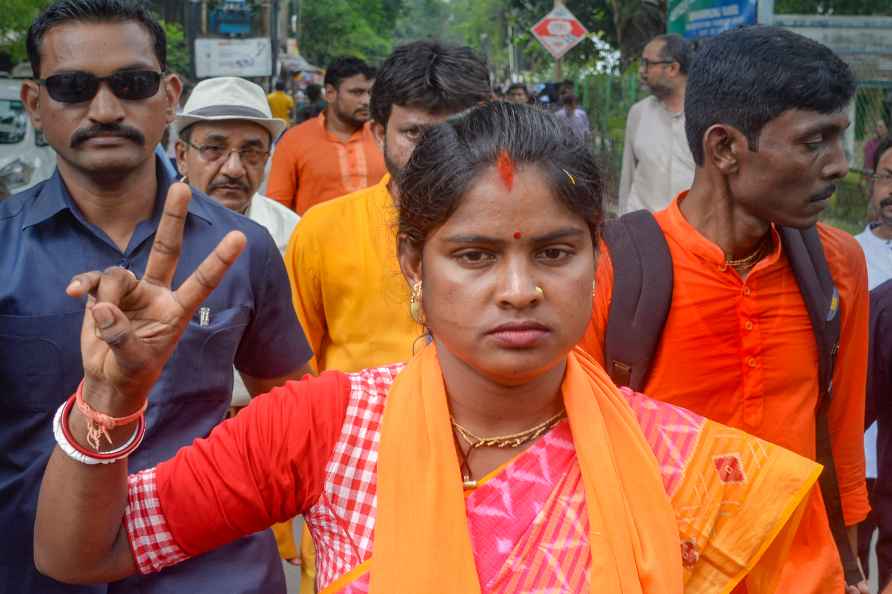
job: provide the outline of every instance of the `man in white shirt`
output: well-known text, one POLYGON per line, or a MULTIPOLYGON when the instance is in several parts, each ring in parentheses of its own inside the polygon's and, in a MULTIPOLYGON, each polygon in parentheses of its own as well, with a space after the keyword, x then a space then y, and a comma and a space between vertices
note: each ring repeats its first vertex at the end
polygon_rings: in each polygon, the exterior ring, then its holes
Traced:
POLYGON ((652 95, 632 106, 628 115, 619 192, 619 214, 642 209, 657 211, 666 207, 678 192, 689 188, 693 180, 694 164, 685 133, 684 100, 688 69, 693 55, 690 46, 680 35, 658 35, 646 45, 643 51, 639 71, 642 82, 650 89, 652 95))
POLYGON ((869 207, 874 219, 856 238, 864 251, 868 268, 868 285, 871 290, 892 277, 892 137, 887 137, 881 141, 876 150, 874 163, 864 165, 873 168, 874 174, 870 177, 869 192, 869 207))
MULTIPOLYGON (((244 215, 266 228, 282 255, 300 218, 293 211, 259 193, 273 142, 288 126, 282 119, 273 118, 266 95, 260 86, 238 77, 219 77, 203 80, 196 85, 183 109, 175 118, 176 129, 180 132, 176 147, 177 165, 185 180, 227 208, 244 215)), ((290 522, 273 526, 281 555, 294 564, 298 555, 293 540, 290 522)), ((250 402, 250 395, 239 373, 234 373, 232 407, 244 407, 250 402)))
MULTIPOLYGON (((266 95, 261 87, 244 79, 235 77, 220 77, 203 80, 196 85, 181 113, 176 116, 175 122, 179 135, 176 146, 178 168, 188 182, 229 209, 247 216, 268 229, 282 255, 299 218, 294 212, 257 192, 263 179, 273 140, 283 132, 287 125, 283 120, 272 117, 266 95)), ((236 373, 232 406, 246 406, 251 396, 236 373)))

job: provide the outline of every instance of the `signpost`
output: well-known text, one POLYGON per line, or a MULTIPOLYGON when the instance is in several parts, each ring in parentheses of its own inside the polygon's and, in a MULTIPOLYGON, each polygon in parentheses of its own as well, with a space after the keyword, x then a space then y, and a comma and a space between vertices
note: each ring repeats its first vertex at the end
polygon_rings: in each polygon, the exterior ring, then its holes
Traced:
POLYGON ((756 24, 758 12, 758 0, 669 0, 668 21, 668 32, 678 34, 689 39, 713 36, 723 31, 746 25, 756 24))
POLYGON ((272 61, 270 38, 228 39, 204 38, 195 40, 195 69, 197 78, 204 78, 222 76, 262 77, 268 77, 272 75, 272 61))
POLYGON ((560 80, 560 60, 567 52, 588 36, 587 30, 566 7, 556 2, 555 8, 531 28, 532 33, 552 56, 556 61, 556 78, 560 80))

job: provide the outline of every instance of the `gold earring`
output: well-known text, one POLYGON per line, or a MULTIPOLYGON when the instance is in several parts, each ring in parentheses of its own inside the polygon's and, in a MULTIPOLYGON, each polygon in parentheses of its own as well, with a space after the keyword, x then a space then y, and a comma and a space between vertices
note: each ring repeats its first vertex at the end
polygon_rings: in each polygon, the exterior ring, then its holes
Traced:
POLYGON ((542 297, 544 297, 544 289, 541 287, 537 285, 535 288, 536 292, 542 297))
POLYGON ((593 281, 592 286, 592 296, 594 297, 596 294, 596 281, 593 281))
POLYGON ((423 326, 427 324, 422 306, 422 282, 418 281, 412 285, 410 300, 410 314, 414 321, 423 326))

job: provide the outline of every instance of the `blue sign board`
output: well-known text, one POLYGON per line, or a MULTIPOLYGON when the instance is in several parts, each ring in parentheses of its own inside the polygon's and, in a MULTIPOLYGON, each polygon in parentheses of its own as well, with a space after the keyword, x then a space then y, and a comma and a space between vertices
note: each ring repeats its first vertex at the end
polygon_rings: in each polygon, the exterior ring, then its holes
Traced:
POLYGON ((691 39, 713 36, 726 30, 757 23, 757 8, 758 0, 669 0, 669 20, 668 32, 676 33, 686 38, 691 39))

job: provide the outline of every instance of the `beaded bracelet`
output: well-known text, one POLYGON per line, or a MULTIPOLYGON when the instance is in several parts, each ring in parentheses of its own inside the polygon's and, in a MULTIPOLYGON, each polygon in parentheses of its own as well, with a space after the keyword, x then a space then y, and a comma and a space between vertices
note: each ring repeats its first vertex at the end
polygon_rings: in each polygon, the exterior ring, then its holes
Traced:
POLYGON ((145 435, 146 425, 144 416, 140 416, 138 424, 133 434, 122 446, 106 452, 92 452, 80 446, 71 433, 69 425, 70 414, 76 403, 76 398, 74 394, 61 405, 54 416, 53 425, 53 432, 57 443, 62 451, 75 461, 88 465, 105 464, 111 464, 126 458, 139 447, 145 435))

